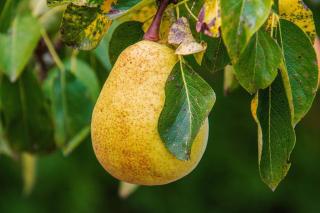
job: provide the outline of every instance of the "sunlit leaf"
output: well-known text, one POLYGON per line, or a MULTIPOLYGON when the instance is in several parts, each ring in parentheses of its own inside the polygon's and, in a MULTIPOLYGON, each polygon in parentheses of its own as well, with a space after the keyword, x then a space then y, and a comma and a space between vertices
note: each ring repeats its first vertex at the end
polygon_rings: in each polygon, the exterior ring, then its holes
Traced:
POLYGON ((14 20, 11 26, 9 33, 5 34, 0 34, 0 71, 4 72, 10 79, 12 81, 16 81, 29 61, 36 46, 41 36, 40 31, 41 27, 37 19, 29 15, 24 15, 22 16, 18 15, 14 20))
POLYGON ((238 59, 241 54, 245 49, 254 33, 262 26, 267 19, 269 15, 273 1, 271 0, 253 0, 249 1, 245 0, 222 0, 221 3, 222 29, 223 38, 233 63, 235 63, 238 59))
POLYGON ((202 32, 207 35, 209 36, 216 37, 220 37, 221 18, 220 1, 221 0, 205 0, 204 4, 199 14, 197 23, 196 28, 198 32, 202 32))

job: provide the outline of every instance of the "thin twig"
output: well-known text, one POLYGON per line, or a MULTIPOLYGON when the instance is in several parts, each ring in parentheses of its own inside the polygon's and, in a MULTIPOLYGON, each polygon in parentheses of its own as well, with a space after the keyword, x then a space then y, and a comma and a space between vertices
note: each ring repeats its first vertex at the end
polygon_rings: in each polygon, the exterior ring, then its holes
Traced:
POLYGON ((41 33, 44 41, 54 61, 60 70, 60 71, 64 72, 65 70, 65 68, 55 49, 54 46, 51 41, 48 35, 44 29, 41 29, 41 33))

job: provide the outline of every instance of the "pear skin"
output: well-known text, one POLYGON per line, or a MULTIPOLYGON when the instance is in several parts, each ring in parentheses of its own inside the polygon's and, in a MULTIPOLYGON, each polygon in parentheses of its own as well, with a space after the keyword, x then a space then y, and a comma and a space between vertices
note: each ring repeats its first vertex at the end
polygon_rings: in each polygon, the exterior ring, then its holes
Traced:
POLYGON ((106 171, 119 180, 129 183, 141 185, 160 185, 170 183, 183 177, 192 171, 199 162, 205 150, 208 137, 208 120, 205 121, 192 145, 191 156, 190 160, 186 161, 177 160, 166 148, 158 132, 158 120, 165 103, 165 85, 169 75, 178 60, 173 50, 164 45, 149 41, 141 41, 129 47, 121 53, 112 70, 102 90, 94 109, 91 126, 93 147, 97 158, 106 171))

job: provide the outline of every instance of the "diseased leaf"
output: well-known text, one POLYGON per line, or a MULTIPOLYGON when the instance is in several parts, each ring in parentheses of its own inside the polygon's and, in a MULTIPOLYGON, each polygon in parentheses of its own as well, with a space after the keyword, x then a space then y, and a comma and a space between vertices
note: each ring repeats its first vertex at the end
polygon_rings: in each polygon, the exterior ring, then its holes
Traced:
POLYGON ((160 135, 168 150, 180 160, 189 160, 192 144, 200 128, 214 105, 216 97, 214 92, 210 86, 195 72, 194 72, 190 66, 186 64, 180 58, 180 63, 177 63, 173 69, 167 81, 165 88, 166 99, 165 100, 165 104, 159 119, 158 128, 160 135))
POLYGON ((205 0, 202 9, 201 9, 198 17, 198 21, 196 25, 196 28, 197 32, 203 32, 205 35, 213 37, 220 37, 221 17, 220 0, 205 0))
POLYGON ((279 10, 280 18, 285 19, 294 23, 297 25, 313 38, 314 38, 315 34, 315 24, 314 26, 312 11, 304 4, 302 0, 279 0, 279 10))
POLYGON ((184 17, 180 17, 171 27, 169 33, 168 40, 169 44, 177 45, 178 46, 175 52, 175 54, 180 55, 189 55, 194 54, 206 52, 205 51, 208 45, 204 42, 198 43, 194 38, 192 34, 188 20, 184 17))
MULTIPOLYGON (((49 7, 52 7, 62 5, 68 4, 72 3, 79 6, 89 6, 93 7, 102 4, 105 0, 51 0, 47 0, 47 3, 49 7)), ((107 1, 113 1, 111 0, 106 0, 107 1)))
POLYGON ((281 56, 282 56, 280 48, 276 42, 263 30, 259 30, 252 38, 247 47, 243 53, 240 57, 238 62, 234 66, 236 76, 240 83, 249 93, 253 94, 259 89, 264 89, 268 87, 273 81, 276 77, 278 72, 278 68, 282 60, 281 56))
POLYGON ((286 93, 282 79, 280 75, 278 76, 269 88, 259 91, 252 104, 252 113, 258 125, 258 140, 259 162, 259 169, 262 180, 274 191, 278 185, 285 177, 290 167, 290 163, 289 162, 291 153, 294 147, 296 139, 292 121, 292 116, 289 101, 286 95, 286 93))
POLYGON ((29 61, 36 46, 39 40, 41 35, 40 31, 41 27, 37 19, 29 15, 18 15, 14 20, 11 26, 10 30, 8 34, 0 34, 0 71, 4 72, 10 79, 12 81, 16 81, 29 61))
POLYGON ((93 49, 97 46, 107 30, 110 26, 112 21, 103 13, 99 7, 91 7, 81 6, 70 4, 67 8, 64 14, 62 22, 61 30, 62 40, 68 45, 74 48, 85 50, 89 50, 93 49))
POLYGON ((53 132, 53 122, 49 112, 49 108, 46 103, 45 98, 38 81, 32 72, 27 69, 15 83, 11 83, 6 77, 3 77, 0 83, 0 97, 2 105, 1 115, 4 134, 11 148, 15 151, 25 151, 35 153, 46 153, 52 151, 55 147, 53 132))
POLYGON ((227 48, 233 63, 235 63, 248 44, 251 38, 258 30, 268 18, 273 2, 272 0, 232 0, 222 0, 221 3, 222 29, 222 35, 227 48))
POLYGON ((296 124, 304 117, 311 107, 317 91, 318 83, 318 71, 316 53, 310 40, 304 32, 296 25, 286 20, 280 20, 278 32, 278 40, 282 50, 284 58, 283 66, 280 68, 284 79, 286 79, 285 84, 286 89, 292 100, 294 111, 294 124, 296 124))

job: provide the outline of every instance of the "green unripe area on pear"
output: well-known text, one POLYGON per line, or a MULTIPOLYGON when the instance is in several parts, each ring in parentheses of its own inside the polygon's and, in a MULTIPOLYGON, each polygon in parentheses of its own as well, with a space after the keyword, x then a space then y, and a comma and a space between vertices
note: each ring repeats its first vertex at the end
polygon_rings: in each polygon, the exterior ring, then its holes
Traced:
POLYGON ((102 90, 94 109, 92 120, 92 141, 94 150, 97 158, 106 171, 116 178, 125 182, 142 185, 160 185, 170 183, 183 177, 192 171, 199 162, 205 150, 208 137, 208 119, 202 126, 193 144, 191 152, 191 159, 187 161, 183 161, 179 160, 168 151, 160 137, 158 130, 158 121, 165 102, 165 84, 174 66, 179 61, 173 50, 164 45, 149 41, 141 41, 129 47, 121 53, 112 70, 102 90))

